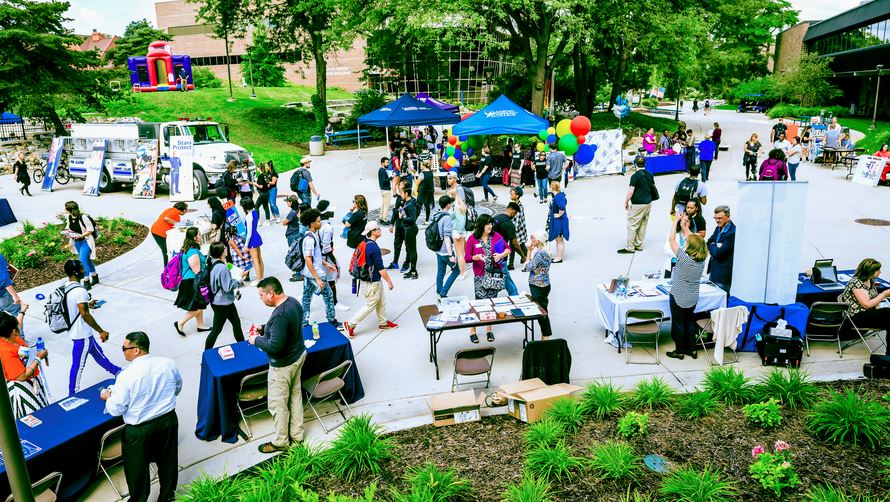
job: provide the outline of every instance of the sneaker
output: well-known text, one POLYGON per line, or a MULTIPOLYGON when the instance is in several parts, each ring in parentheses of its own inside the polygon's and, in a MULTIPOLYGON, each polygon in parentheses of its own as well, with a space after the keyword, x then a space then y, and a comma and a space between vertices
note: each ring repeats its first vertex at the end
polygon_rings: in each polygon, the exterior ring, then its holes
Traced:
POLYGON ((389 266, 385 267, 389 270, 399 270, 400 267, 399 266, 397 263, 393 262, 389 266))
POLYGON ((398 324, 392 322, 392 321, 388 321, 384 324, 382 324, 378 325, 378 328, 382 330, 386 330, 398 328, 398 324))
POLYGON ((341 311, 350 311, 351 309, 349 306, 338 303, 335 305, 335 309, 341 311))
POLYGON ((404 277, 402 278, 410 280, 415 280, 419 278, 419 276, 417 272, 409 272, 402 276, 404 277))
POLYGON ((399 270, 401 273, 405 273, 409 271, 410 267, 411 266, 407 263, 404 263, 399 270))
POLYGON ((304 278, 303 277, 302 275, 294 275, 290 277, 289 281, 292 282, 302 282, 304 278))
POLYGON ((343 329, 343 323, 338 322, 336 319, 335 319, 328 321, 328 322, 333 325, 336 329, 341 330, 343 329))
POLYGON ((355 338, 355 325, 350 325, 347 321, 342 323, 346 336, 351 339, 355 338))

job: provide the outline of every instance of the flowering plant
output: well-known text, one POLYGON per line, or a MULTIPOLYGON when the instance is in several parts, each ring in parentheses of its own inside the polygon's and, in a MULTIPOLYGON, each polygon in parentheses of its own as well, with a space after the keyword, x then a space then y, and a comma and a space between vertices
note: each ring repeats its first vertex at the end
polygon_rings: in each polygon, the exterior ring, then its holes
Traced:
POLYGON ((784 441, 779 440, 774 443, 774 453, 768 452, 762 445, 758 445, 753 448, 751 453, 755 459, 749 468, 749 472, 753 478, 759 481, 764 489, 772 490, 778 498, 785 488, 791 488, 799 485, 800 481, 790 461, 790 445, 784 441))

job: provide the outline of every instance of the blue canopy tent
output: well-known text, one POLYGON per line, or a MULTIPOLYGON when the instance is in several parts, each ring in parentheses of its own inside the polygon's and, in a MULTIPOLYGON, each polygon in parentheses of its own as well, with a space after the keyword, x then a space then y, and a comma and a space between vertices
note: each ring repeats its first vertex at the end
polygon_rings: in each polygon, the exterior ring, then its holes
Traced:
POLYGON ((444 102, 421 92, 415 95, 416 99, 428 104, 435 106, 443 110, 453 113, 459 113, 459 106, 444 102))
POLYGON ((13 139, 19 137, 25 140, 24 121, 21 116, 8 112, 3 112, 0 116, 0 140, 13 139))
POLYGON ((537 116, 519 106, 504 95, 502 95, 493 102, 452 128, 452 134, 460 136, 503 134, 528 135, 537 135, 540 130, 550 127, 548 121, 537 116))

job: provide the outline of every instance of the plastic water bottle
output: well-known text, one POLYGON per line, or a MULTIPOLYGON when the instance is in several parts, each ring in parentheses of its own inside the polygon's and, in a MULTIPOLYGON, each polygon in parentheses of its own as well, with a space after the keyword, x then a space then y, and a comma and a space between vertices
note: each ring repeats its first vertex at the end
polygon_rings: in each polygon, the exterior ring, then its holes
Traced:
POLYGON ((317 321, 313 321, 312 328, 312 336, 314 340, 318 340, 320 337, 319 327, 317 321))
MULTIPOLYGON (((37 339, 36 346, 36 350, 38 353, 41 351, 45 350, 45 344, 43 338, 39 336, 37 339)), ((45 359, 45 362, 46 366, 49 366, 49 360, 48 355, 45 359)))
POLYGON ((626 298, 626 282, 624 278, 623 277, 619 277, 618 281, 617 292, 617 297, 620 298, 626 298))

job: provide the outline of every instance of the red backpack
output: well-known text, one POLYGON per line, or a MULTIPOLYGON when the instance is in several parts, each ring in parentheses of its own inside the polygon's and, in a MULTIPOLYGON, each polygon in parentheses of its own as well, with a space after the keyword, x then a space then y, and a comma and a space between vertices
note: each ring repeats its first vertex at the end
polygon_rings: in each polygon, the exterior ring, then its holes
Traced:
POLYGON ((370 264, 368 263, 366 254, 367 240, 363 240, 355 249, 349 264, 349 273, 355 280, 367 282, 371 282, 372 273, 370 264))
POLYGON ((768 180, 777 181, 779 180, 779 168, 782 164, 782 161, 771 159, 769 159, 764 162, 760 176, 760 181, 768 180))

